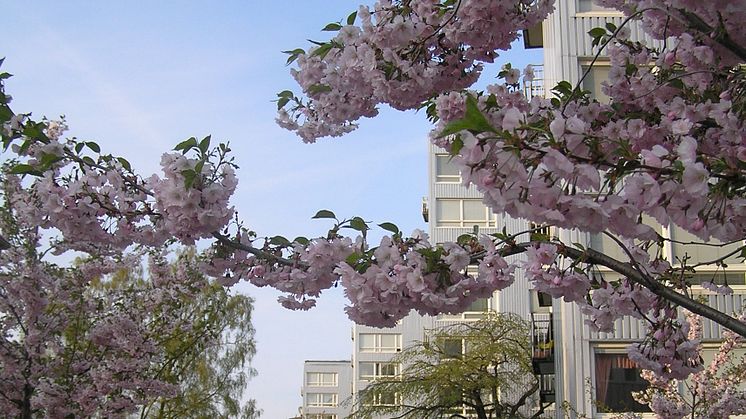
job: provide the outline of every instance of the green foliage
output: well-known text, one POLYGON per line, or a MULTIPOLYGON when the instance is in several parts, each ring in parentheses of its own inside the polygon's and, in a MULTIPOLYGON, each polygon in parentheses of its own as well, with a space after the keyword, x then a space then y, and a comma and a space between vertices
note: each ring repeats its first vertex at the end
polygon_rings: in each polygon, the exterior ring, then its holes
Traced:
POLYGON ((176 306, 168 309, 178 311, 178 315, 189 328, 175 331, 162 337, 165 358, 157 377, 179 385, 179 391, 175 398, 156 400, 142 408, 141 418, 205 418, 224 417, 250 419, 258 417, 259 413, 254 400, 241 400, 248 381, 256 372, 249 364, 255 352, 254 329, 251 322, 253 299, 241 294, 232 295, 221 284, 205 282, 192 263, 194 257, 191 251, 180 256, 178 263, 187 263, 190 268, 186 271, 201 284, 197 297, 183 300, 176 306))
POLYGON ((448 417, 461 411, 464 406, 473 410, 478 418, 521 418, 519 407, 531 402, 531 397, 538 389, 538 381, 532 373, 529 324, 517 315, 490 313, 478 321, 459 323, 433 331, 427 339, 403 350, 391 361, 402 365, 401 376, 382 379, 373 382, 361 392, 354 411, 350 417, 354 419, 365 419, 374 417, 421 418, 435 418, 448 417), (393 395, 399 400, 400 406, 375 404, 385 395, 393 395))
POLYGON ((496 132, 479 108, 477 100, 474 96, 468 95, 466 99, 466 110, 463 118, 450 122, 437 137, 442 137, 455 134, 463 130, 467 130, 473 133, 492 132, 496 132))

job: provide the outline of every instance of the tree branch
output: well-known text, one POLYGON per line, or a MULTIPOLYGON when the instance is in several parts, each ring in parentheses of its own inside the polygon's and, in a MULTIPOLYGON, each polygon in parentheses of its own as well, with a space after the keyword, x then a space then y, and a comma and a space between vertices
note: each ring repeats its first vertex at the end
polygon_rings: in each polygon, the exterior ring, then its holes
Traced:
MULTIPOLYGON (((626 262, 621 262, 593 249, 580 250, 561 245, 558 248, 558 253, 577 261, 604 266, 626 277, 631 281, 648 289, 656 295, 674 303, 694 313, 709 319, 735 332, 742 336, 746 337, 746 324, 727 314, 719 311, 707 305, 696 301, 686 296, 633 268, 631 264, 626 262)), ((542 242, 519 243, 506 248, 500 253, 504 256, 520 254, 525 252, 531 247, 542 242)))

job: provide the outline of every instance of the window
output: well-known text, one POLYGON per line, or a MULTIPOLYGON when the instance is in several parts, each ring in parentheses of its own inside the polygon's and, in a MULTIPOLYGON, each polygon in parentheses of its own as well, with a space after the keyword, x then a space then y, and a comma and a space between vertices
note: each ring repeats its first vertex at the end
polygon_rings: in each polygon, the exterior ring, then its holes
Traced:
POLYGON ((395 393, 387 393, 377 393, 373 394, 372 399, 364 404, 370 406, 396 406, 401 404, 401 398, 399 394, 395 393))
MULTIPOLYGON (((607 65, 600 64, 595 64, 591 67, 587 76, 583 79, 582 88, 591 92, 591 97, 596 99, 601 103, 609 103, 610 99, 608 95, 603 92, 602 83, 608 80, 610 67, 607 65)), ((581 66, 581 77, 588 70, 589 66, 581 66)))
POLYGON ((711 282, 718 285, 724 285, 727 283, 729 286, 738 285, 742 286, 746 284, 746 278, 743 272, 722 271, 722 269, 718 271, 707 272, 703 271, 697 271, 697 273, 692 274, 687 280, 692 285, 700 285, 707 282, 711 282))
POLYGON ((359 379, 369 381, 385 377, 387 378, 399 376, 399 363, 368 362, 361 362, 359 365, 359 379))
POLYGON ((439 154, 435 156, 435 164, 436 182, 460 182, 461 179, 459 170, 451 160, 451 156, 439 154))
MULTIPOLYGON (((711 246, 714 244, 720 244, 717 240, 712 239, 706 242, 690 233, 677 226, 672 226, 671 231, 671 238, 676 241, 681 243, 671 243, 673 252, 674 260, 681 259, 686 255, 690 257, 689 261, 704 262, 715 260, 720 258, 730 253, 738 248, 743 243, 737 243, 720 246, 711 246), (705 245, 685 244, 682 243, 702 243, 705 245)), ((725 260, 729 265, 742 263, 736 255, 725 260)))
POLYGON ((496 216, 484 205, 480 199, 438 199, 436 202, 436 225, 439 227, 470 227, 474 226, 485 227, 496 227, 496 216))
POLYGON ((462 358, 464 351, 464 339, 456 339, 450 338, 448 339, 443 339, 441 342, 441 350, 445 358, 462 358))
POLYGON ((617 10, 604 7, 597 4, 595 0, 579 0, 577 5, 578 9, 577 11, 581 13, 594 12, 614 12, 618 13, 617 10))
POLYGON ((323 413, 319 414, 308 414, 304 415, 304 419, 337 419, 337 415, 335 414, 326 414, 323 413))
POLYGON ((465 311, 468 312, 484 312, 489 311, 489 306, 490 298, 481 298, 476 300, 469 305, 465 311))
POLYGON ((307 406, 312 407, 337 407, 338 403, 337 393, 307 393, 307 406))
POLYGON ((337 386, 338 377, 336 372, 307 372, 306 377, 306 384, 309 386, 337 386))
POLYGON ((359 336, 359 348, 361 352, 370 352, 391 353, 400 352, 402 349, 402 339, 401 334, 375 334, 361 333, 359 336))
POLYGON ((596 402, 603 408, 611 412, 650 412, 648 406, 640 404, 633 399, 632 393, 643 390, 647 387, 648 383, 640 377, 641 369, 624 354, 595 353, 595 374, 596 402))

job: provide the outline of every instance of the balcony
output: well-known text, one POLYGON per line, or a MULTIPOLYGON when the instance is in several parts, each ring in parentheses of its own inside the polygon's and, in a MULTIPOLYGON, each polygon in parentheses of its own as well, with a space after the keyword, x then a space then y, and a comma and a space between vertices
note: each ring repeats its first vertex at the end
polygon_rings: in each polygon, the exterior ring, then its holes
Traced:
POLYGON ((531 318, 532 368, 539 381, 539 392, 541 403, 551 403, 555 401, 555 369, 554 340, 551 313, 532 313, 531 318))

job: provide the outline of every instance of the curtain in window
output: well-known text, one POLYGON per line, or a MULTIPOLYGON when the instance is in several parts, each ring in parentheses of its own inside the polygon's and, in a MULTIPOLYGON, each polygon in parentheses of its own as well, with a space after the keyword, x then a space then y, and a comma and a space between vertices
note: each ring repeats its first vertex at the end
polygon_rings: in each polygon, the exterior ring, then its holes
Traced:
POLYGON ((597 354, 595 364, 596 400, 602 403, 606 402, 606 398, 612 365, 615 359, 615 355, 603 355, 597 354))

